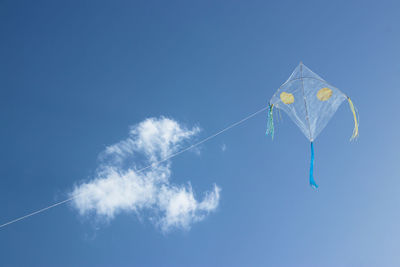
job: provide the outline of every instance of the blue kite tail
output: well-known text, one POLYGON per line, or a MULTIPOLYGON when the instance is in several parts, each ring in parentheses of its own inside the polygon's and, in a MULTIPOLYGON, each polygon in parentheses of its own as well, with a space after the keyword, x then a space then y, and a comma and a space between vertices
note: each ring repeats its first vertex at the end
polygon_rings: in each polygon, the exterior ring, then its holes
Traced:
POLYGON ((311 187, 313 187, 315 189, 319 188, 318 187, 318 186, 315 181, 314 178, 313 174, 314 164, 314 151, 313 142, 311 142, 311 153, 310 170, 309 180, 311 187))

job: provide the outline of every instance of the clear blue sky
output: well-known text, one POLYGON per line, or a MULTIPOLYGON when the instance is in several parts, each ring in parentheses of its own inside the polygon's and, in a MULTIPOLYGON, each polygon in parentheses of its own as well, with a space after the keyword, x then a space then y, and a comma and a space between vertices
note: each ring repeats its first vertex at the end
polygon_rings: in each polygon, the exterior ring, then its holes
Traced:
POLYGON ((129 126, 149 117, 169 116, 189 126, 200 125, 202 138, 263 107, 300 61, 351 97, 360 112, 360 136, 357 142, 349 143, 353 125, 351 110, 345 102, 315 142, 315 178, 320 187, 317 192, 308 185, 309 142, 285 113, 276 124, 275 140, 265 137, 266 114, 260 115, 202 146, 200 156, 193 153, 182 154, 173 161, 171 182, 182 184, 189 181, 199 196, 215 182, 222 190, 218 209, 188 231, 176 230, 164 235, 147 221, 125 212, 106 224, 83 218, 68 204, 0 229, 0 266, 399 266, 400 218, 399 140, 400 6, 398 1, 58 1, 0 1, 0 210, 0 224, 65 198, 75 183, 92 177, 98 165, 98 155, 105 147, 126 137, 129 126))

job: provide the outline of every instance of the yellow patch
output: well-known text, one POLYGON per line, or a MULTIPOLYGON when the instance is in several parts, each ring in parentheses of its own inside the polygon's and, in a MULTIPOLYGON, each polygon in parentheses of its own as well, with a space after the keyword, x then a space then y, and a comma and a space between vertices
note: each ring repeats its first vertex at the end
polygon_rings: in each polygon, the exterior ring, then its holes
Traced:
POLYGON ((317 98, 321 101, 326 101, 331 97, 333 92, 332 91, 331 89, 325 87, 325 88, 320 89, 317 94, 317 98))
POLYGON ((290 104, 294 102, 294 98, 293 94, 284 92, 283 91, 280 95, 280 98, 282 102, 286 104, 290 104))

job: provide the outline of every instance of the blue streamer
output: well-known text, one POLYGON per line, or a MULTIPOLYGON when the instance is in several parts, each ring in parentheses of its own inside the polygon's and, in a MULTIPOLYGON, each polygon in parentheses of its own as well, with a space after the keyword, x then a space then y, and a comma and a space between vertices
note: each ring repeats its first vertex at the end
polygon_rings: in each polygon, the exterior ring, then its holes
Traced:
POLYGON ((314 178, 313 174, 314 162, 314 151, 313 142, 311 142, 311 153, 310 170, 310 174, 309 178, 310 180, 310 184, 313 188, 317 189, 318 187, 318 186, 315 181, 314 178))

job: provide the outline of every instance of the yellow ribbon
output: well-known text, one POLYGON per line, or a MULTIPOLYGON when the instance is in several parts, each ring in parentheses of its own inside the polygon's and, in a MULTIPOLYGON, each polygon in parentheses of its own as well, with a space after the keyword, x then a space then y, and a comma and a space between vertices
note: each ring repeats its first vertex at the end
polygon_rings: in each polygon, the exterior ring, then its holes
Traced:
POLYGON ((354 127, 352 137, 351 136, 350 140, 353 140, 358 137, 358 125, 359 127, 357 116, 354 105, 353 104, 350 98, 348 96, 347 100, 348 98, 349 105, 354 117, 354 127))

